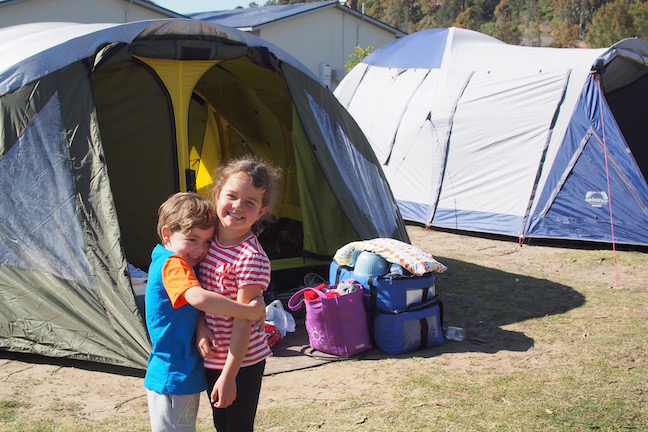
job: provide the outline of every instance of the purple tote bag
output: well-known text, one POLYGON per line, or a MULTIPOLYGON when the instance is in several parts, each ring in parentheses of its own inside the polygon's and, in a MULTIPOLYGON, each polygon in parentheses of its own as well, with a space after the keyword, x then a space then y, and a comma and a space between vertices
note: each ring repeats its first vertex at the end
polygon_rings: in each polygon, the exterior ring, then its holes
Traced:
POLYGON ((305 303, 306 310, 305 325, 309 339, 309 345, 315 350, 343 357, 349 357, 372 348, 369 335, 366 314, 363 302, 363 290, 361 289, 345 294, 333 297, 327 297, 322 291, 311 288, 305 288, 293 294, 288 303, 289 308, 294 311, 300 308, 302 302, 305 303), (319 299, 309 301, 304 299, 303 295, 309 289, 318 295, 319 299), (294 304, 301 297, 299 302, 294 304))

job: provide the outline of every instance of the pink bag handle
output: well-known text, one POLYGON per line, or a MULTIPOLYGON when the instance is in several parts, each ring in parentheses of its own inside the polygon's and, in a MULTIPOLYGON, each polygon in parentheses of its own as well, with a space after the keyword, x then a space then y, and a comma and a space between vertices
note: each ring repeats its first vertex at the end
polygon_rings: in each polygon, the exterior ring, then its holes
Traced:
POLYGON ((298 310, 301 306, 301 304, 306 300, 303 296, 297 304, 294 304, 297 299, 301 296, 307 291, 310 290, 316 293, 321 299, 327 296, 321 291, 311 287, 307 287, 300 290, 291 296, 288 302, 288 307, 293 311, 298 310))

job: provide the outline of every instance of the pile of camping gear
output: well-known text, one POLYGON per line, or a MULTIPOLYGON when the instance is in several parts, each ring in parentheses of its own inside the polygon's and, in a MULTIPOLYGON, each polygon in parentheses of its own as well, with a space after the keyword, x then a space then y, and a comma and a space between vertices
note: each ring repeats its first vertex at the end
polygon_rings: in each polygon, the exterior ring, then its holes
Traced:
POLYGON ((389 354, 398 354, 444 344, 443 326, 443 308, 436 292, 434 272, 443 273, 447 268, 429 254, 410 244, 389 238, 377 238, 371 240, 352 242, 338 250, 329 266, 329 282, 306 287, 293 294, 288 302, 288 307, 295 312, 305 305, 305 325, 311 347, 319 351, 344 357, 349 357, 375 347, 389 354))

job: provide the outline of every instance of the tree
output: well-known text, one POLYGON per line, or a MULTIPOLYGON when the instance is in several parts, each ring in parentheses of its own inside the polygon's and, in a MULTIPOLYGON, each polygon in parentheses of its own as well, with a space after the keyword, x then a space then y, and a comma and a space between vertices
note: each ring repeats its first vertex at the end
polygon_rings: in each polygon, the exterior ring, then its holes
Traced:
POLYGON ((369 15, 382 21, 392 26, 408 32, 415 31, 415 24, 423 18, 423 14, 421 10, 421 5, 419 0, 382 0, 369 3, 368 13, 369 15))
MULTIPOLYGON (((479 31, 511 44, 519 44, 524 39, 530 45, 541 45, 544 37, 551 36, 555 47, 580 47, 585 39, 592 45, 608 45, 626 37, 637 36, 648 40, 648 0, 376 0, 358 0, 358 5, 363 4, 366 15, 409 33, 434 28, 454 26, 479 31), (596 15, 600 15, 595 26, 593 20, 596 15), (605 5, 606 10, 600 13, 605 5)), ((319 0, 265 0, 264 6, 309 2, 319 0)))
POLYGON ((447 0, 441 4, 435 15, 435 20, 439 26, 443 27, 447 27, 452 26, 456 19, 456 17, 467 9, 467 1, 463 0, 447 0))
POLYGON ((526 16, 526 33, 531 41, 531 46, 542 46, 542 33, 541 28, 540 13, 539 11, 540 7, 536 1, 526 5, 528 5, 526 16))
POLYGON ((473 10, 472 16, 474 21, 480 24, 490 21, 493 21, 494 17, 495 8, 496 8, 500 0, 473 0, 473 3, 471 7, 473 10))
POLYGON ((373 48, 372 46, 368 46, 365 50, 359 46, 356 46, 355 51, 349 55, 350 59, 344 66, 347 72, 349 72, 358 64, 365 58, 369 55, 373 48))
POLYGON ((493 36, 504 42, 517 45, 520 41, 520 32, 513 20, 513 12, 506 0, 502 0, 495 8, 495 15, 496 21, 493 36))
POLYGON ((562 21, 566 21, 570 24, 574 25, 578 25, 580 37, 584 37, 587 27, 595 12, 601 5, 610 0, 553 0, 556 13, 560 18, 560 26, 562 26, 562 21))
POLYGON ((628 10, 630 5, 628 0, 616 0, 600 7, 593 17, 587 36, 588 43, 593 47, 608 47, 622 39, 629 37, 634 36, 633 18, 628 10))
POLYGON ((455 21, 454 25, 459 28, 474 30, 479 27, 475 27, 471 16, 472 12, 472 7, 470 7, 458 15, 455 21))
POLYGON ((640 2, 636 2, 632 4, 629 9, 629 12, 633 19, 634 35, 644 40, 648 40, 648 2, 644 1, 640 2))
POLYGON ((578 24, 572 24, 567 21, 562 21, 559 28, 555 28, 552 32, 553 41, 552 46, 555 47, 576 47, 578 42, 580 39, 579 33, 580 33, 578 24))

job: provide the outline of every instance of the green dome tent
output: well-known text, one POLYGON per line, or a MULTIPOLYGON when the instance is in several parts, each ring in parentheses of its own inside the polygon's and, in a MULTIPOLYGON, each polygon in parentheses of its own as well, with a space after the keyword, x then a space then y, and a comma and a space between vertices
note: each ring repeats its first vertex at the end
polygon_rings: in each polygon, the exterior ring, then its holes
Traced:
POLYGON ((300 63, 270 43, 233 29, 195 20, 173 19, 117 24, 38 23, 0 29, 0 218, 0 349, 144 368, 150 346, 129 276, 128 263, 146 270, 156 238, 157 206, 176 191, 195 190, 210 198, 213 170, 226 159, 247 153, 260 154, 284 168, 283 197, 277 211, 280 220, 260 237, 276 270, 327 263, 340 246, 355 240, 387 236, 408 242, 406 230, 381 169, 364 135, 328 89, 300 63))

